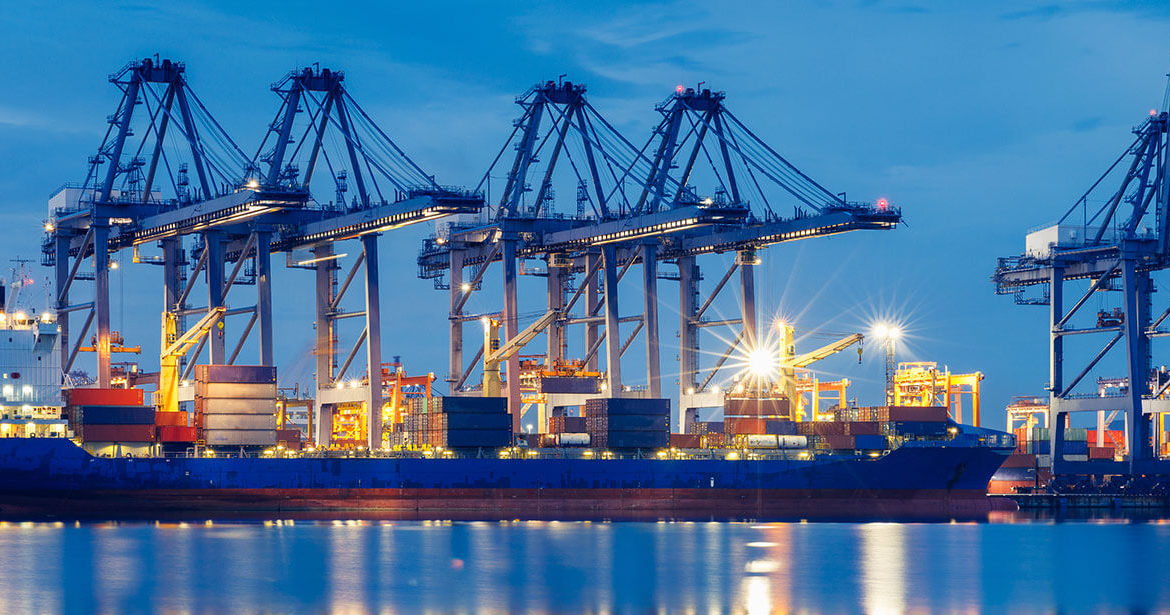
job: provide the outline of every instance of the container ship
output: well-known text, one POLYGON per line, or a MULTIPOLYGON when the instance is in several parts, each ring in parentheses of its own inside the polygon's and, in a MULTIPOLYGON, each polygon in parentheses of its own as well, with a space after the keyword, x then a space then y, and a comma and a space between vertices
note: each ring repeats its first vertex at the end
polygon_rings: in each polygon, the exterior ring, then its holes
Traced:
MULTIPOLYGON (((111 389, 75 382, 63 389, 53 383, 59 339, 51 312, 32 316, 20 311, 4 320, 10 337, 3 377, 29 384, 3 386, 5 417, 0 424, 0 518, 250 515, 352 515, 400 518, 980 518, 997 505, 1015 505, 986 497, 989 479, 1016 448, 1015 435, 961 424, 951 419, 948 406, 836 406, 824 412, 791 404, 780 390, 729 391, 720 423, 686 419, 681 433, 671 433, 671 399, 606 396, 580 378, 569 380, 577 406, 544 405, 538 413, 544 434, 516 434, 505 396, 432 396, 429 385, 434 375, 410 377, 393 363, 382 370, 381 446, 368 446, 370 415, 361 403, 334 403, 304 414, 310 425, 298 425, 292 408, 314 403, 280 395, 273 366, 193 365, 193 382, 181 381, 173 363, 165 363, 158 382, 172 382, 149 400, 130 376, 111 389), (327 417, 328 424, 312 426, 312 416, 327 417)), ((545 391, 566 386, 565 376, 539 374, 533 387, 545 391)))
MULTIPOLYGON (((513 440, 507 415, 502 398, 446 397, 413 404, 420 411, 409 418, 391 450, 371 452, 242 447, 175 451, 173 443, 154 443, 154 451, 113 456, 104 442, 94 446, 59 437, 0 439, 0 515, 7 517, 106 517, 122 515, 289 515, 321 513, 406 518, 955 518, 984 517, 998 502, 987 497, 987 482, 1016 447, 1013 435, 949 421, 945 408, 851 408, 852 420, 803 422, 761 419, 769 433, 716 438, 712 435, 671 435, 665 429, 669 400, 598 399, 588 406, 585 434, 559 434, 549 446, 529 447, 526 439, 513 440), (85 449, 108 451, 96 456, 85 449)), ((145 412, 110 406, 100 420, 143 421, 145 412)), ((114 426, 102 426, 99 437, 110 437, 114 426)), ((86 406, 82 418, 100 406, 86 406)), ((148 431, 141 425, 125 432, 148 431)))

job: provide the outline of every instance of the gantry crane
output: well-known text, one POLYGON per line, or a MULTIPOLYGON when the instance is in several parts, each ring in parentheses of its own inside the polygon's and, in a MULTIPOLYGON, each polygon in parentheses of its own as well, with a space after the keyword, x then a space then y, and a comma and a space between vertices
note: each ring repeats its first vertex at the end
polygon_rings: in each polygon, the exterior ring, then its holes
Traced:
MULTIPOLYGON (((1150 417, 1170 411, 1170 403, 1160 398, 1167 387, 1155 391, 1149 386, 1153 340, 1170 334, 1162 326, 1170 315, 1170 307, 1155 315, 1152 309, 1153 275, 1170 267, 1170 153, 1168 149, 1170 89, 1160 109, 1154 109, 1133 131, 1134 139, 1079 199, 1065 212, 1056 225, 1028 234, 1023 255, 999 258, 993 277, 997 294, 1013 295, 1017 303, 1049 306, 1049 425, 1065 425, 1068 413, 1085 411, 1098 412, 1118 410, 1126 413, 1130 455, 1126 466, 1114 468, 1115 473, 1166 472, 1153 463, 1156 440, 1164 437, 1152 427, 1150 417), (1120 348, 1129 385, 1122 395, 1106 397, 1081 395, 1076 388, 1121 341, 1120 348), (1078 365, 1082 369, 1070 380, 1065 376, 1066 338, 1076 335, 1104 336, 1108 341, 1094 354, 1078 365), (1081 309, 1094 298, 1102 298, 1117 292, 1117 310, 1102 317, 1081 309), (1072 305, 1066 305, 1065 290, 1076 284, 1072 305), (1040 293, 1027 292, 1039 287, 1040 293)), ((1054 454, 1054 472, 1097 471, 1103 466, 1069 462, 1054 454)), ((1053 451, 1061 450, 1064 429, 1051 429, 1053 451)))
MULTIPOLYGON (((51 199, 42 262, 55 268, 63 370, 69 371, 92 324, 96 329, 97 385, 109 387, 113 340, 109 325, 109 274, 117 266, 110 256, 119 250, 132 249, 134 263, 158 264, 163 268, 164 308, 180 331, 186 318, 223 311, 217 325, 191 349, 180 379, 188 375, 206 346, 208 364, 234 364, 253 331, 259 365, 273 365, 271 253, 287 253, 289 267, 314 269, 317 277, 317 400, 343 393, 334 387, 364 344, 369 372, 365 382, 376 382, 381 359, 376 236, 389 230, 450 215, 477 213, 484 202, 478 194, 442 186, 415 164, 343 87, 344 74, 330 69, 309 68, 293 71, 273 86, 282 104, 254 156, 245 155, 189 87, 184 63, 150 58, 128 64, 110 78, 123 96, 82 185, 66 187, 51 199), (343 318, 360 317, 367 323, 344 363, 338 369, 335 325, 343 318), (361 256, 339 287, 336 277, 342 255, 332 251, 341 239, 361 240, 361 256), (365 271, 366 299, 363 309, 344 311, 341 298, 361 267, 365 271), (229 292, 246 284, 255 286, 254 305, 229 307, 229 292), (250 316, 233 348, 226 345, 228 316, 250 316), (92 301, 76 301, 76 281, 94 280, 92 301), (70 313, 89 311, 79 331, 71 330, 70 313), (205 301, 196 300, 200 278, 204 278, 205 301), (161 257, 139 253, 156 245, 161 248, 161 257)), ((360 395, 374 424, 380 418, 381 388, 368 385, 344 390, 346 398, 360 395)), ((328 431, 328 423, 317 416, 315 426, 328 431)))

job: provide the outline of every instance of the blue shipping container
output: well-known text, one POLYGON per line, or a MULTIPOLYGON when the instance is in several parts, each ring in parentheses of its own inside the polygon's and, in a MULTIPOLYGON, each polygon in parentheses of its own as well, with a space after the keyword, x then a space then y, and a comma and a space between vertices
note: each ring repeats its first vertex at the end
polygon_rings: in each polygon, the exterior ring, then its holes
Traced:
POLYGON ((142 425, 155 424, 155 409, 151 407, 127 406, 80 406, 75 411, 81 424, 108 425, 142 425))

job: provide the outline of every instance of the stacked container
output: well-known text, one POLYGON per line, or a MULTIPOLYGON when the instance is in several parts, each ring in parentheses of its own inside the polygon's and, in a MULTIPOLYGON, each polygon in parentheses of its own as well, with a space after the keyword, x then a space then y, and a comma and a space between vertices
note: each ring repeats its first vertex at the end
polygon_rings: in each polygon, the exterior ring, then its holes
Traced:
POLYGON ((586 400, 586 425, 593 446, 604 448, 630 449, 647 448, 664 448, 669 445, 670 423, 670 400, 661 398, 602 398, 586 400))
POLYGON ((268 366, 195 365, 195 402, 196 426, 202 435, 202 440, 209 446, 273 446, 276 442, 276 367, 268 366))
POLYGON ((143 406, 144 397, 142 389, 96 388, 65 389, 66 411, 73 431, 84 443, 137 444, 152 443, 155 439, 155 412, 153 408, 143 406))
POLYGON ((197 439, 196 427, 189 425, 188 413, 184 411, 159 411, 154 414, 157 434, 157 440, 161 443, 194 443, 197 439))
POLYGON ((477 448, 495 448, 511 446, 512 441, 512 421, 507 409, 507 399, 502 397, 448 397, 419 398, 412 400, 403 423, 403 444, 416 447, 477 448))

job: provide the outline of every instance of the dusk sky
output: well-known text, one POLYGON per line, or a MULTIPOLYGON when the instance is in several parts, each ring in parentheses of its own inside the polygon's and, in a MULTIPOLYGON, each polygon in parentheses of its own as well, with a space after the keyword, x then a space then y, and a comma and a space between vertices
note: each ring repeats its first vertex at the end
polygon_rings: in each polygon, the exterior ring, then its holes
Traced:
MULTIPOLYGON (((130 60, 154 55, 184 61, 192 87, 245 152, 255 151, 279 102, 268 86, 291 70, 315 63, 344 70, 350 92, 391 136, 442 184, 474 186, 510 132, 519 111, 513 100, 533 84, 560 76, 588 85, 591 103, 633 142, 642 143, 659 118, 653 107, 682 83, 726 91, 728 106, 767 143, 833 192, 847 191, 851 201, 885 198, 902 208, 907 224, 893 232, 864 232, 777 246, 763 252, 758 281, 761 314, 795 320, 802 350, 812 349, 839 333, 867 330, 879 318, 897 319, 908 332, 899 359, 939 361, 955 371, 983 371, 985 424, 1002 427, 1003 407, 1013 395, 1042 395, 1047 378, 1045 308, 1015 306, 1010 297, 995 297, 990 279, 997 257, 1022 253, 1026 231, 1054 222, 1131 140, 1130 129, 1162 103, 1170 61, 1170 7, 1160 2, 784 2, 778 3, 638 2, 529 2, 512 6, 440 2, 358 9, 354 3, 280 2, 89 3, 85 2, 17 3, 7 7, 0 54, 9 59, 0 99, 0 237, 3 274, 14 257, 38 260, 47 199, 62 183, 81 180, 121 96, 106 77, 130 60)), ((415 254, 430 225, 385 234, 381 240, 385 359, 401 354, 409 371, 446 373, 446 295, 416 277, 415 254)), ((311 383, 312 275, 283 269, 284 258, 276 258, 277 355, 283 384, 311 383)), ((113 327, 144 348, 143 367, 156 368, 162 269, 130 265, 113 282, 113 327)), ((820 364, 823 375, 849 377, 862 404, 877 404, 881 393, 880 346, 869 342, 862 366, 850 351, 820 364)), ((678 292, 674 282, 661 283, 664 390, 674 392, 678 292)), ((709 288, 732 256, 701 260, 709 288)), ((495 310, 497 302, 485 293, 470 302, 468 312, 495 310)), ((631 353, 626 380, 638 384, 640 360, 631 353)), ((525 293, 521 313, 531 312, 543 297, 525 293)), ((30 304, 42 308, 46 290, 33 288, 30 304)), ((44 287, 51 270, 34 265, 37 283, 44 287)), ((728 300, 716 308, 726 315, 738 309, 728 300)), ((704 351, 722 350, 707 336, 704 351)))

